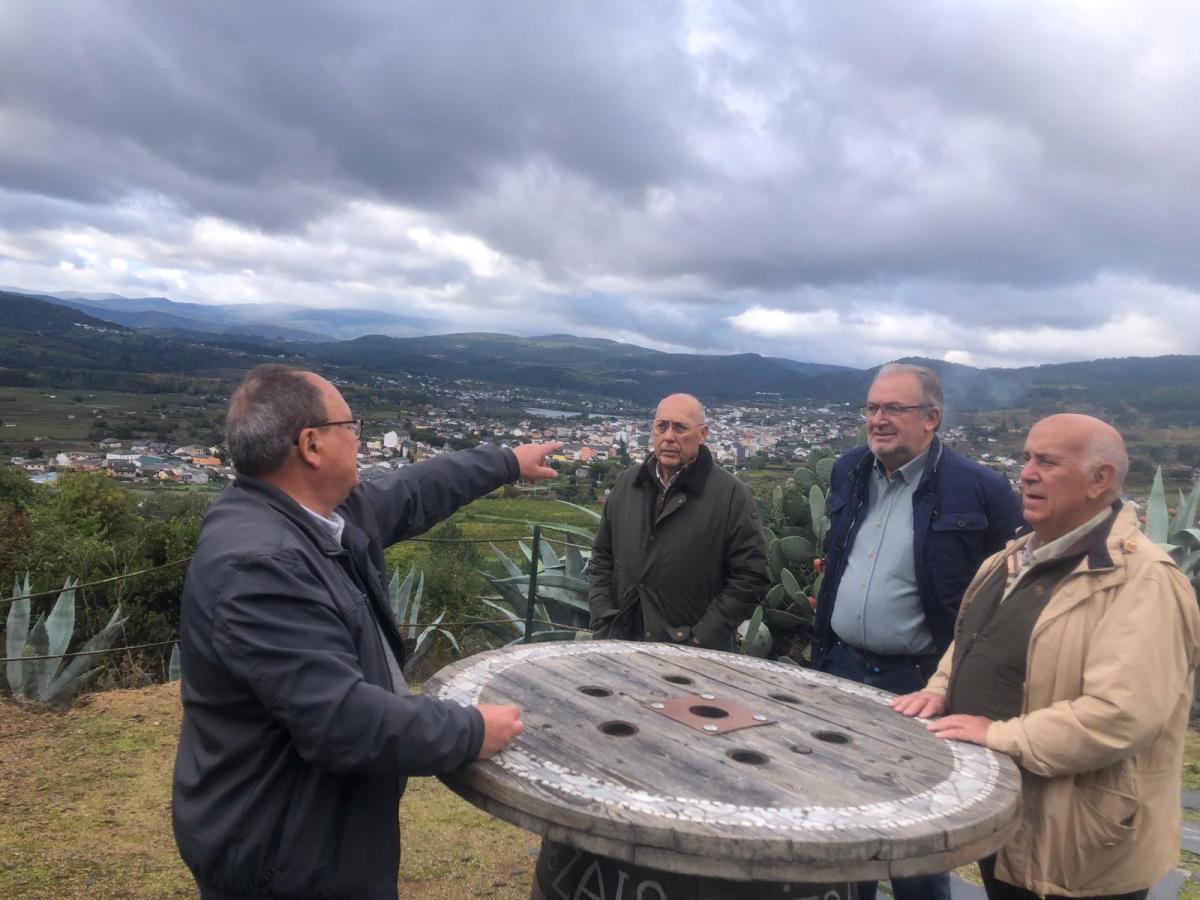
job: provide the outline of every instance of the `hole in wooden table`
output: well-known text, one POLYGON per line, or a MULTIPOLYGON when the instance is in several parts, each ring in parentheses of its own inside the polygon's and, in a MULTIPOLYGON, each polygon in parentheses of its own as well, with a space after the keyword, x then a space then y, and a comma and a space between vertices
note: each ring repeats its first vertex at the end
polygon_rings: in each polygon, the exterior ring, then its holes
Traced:
POLYGON ((690 706, 688 712, 698 717, 714 719, 729 717, 729 711, 718 707, 703 705, 690 706))
POLYGON ((744 749, 736 749, 728 752, 727 757, 736 762, 751 765, 765 765, 770 759, 765 755, 756 751, 744 749))
POLYGON ((669 675, 664 676, 664 680, 674 684, 687 685, 694 684, 693 679, 680 675, 669 675))
POLYGON ((612 695, 612 691, 604 687, 591 685, 578 686, 578 690, 586 695, 594 697, 606 697, 612 695))
POLYGON ((627 722, 614 720, 602 723, 598 727, 601 732, 611 736, 625 737, 635 735, 638 731, 637 726, 627 722))
POLYGON ((769 698, 783 703, 796 704, 800 702, 799 698, 798 698, 793 695, 781 693, 771 693, 767 695, 769 698))
POLYGON ((831 731, 819 731, 813 733, 813 737, 824 742, 836 744, 847 744, 851 742, 850 737, 843 733, 831 731))

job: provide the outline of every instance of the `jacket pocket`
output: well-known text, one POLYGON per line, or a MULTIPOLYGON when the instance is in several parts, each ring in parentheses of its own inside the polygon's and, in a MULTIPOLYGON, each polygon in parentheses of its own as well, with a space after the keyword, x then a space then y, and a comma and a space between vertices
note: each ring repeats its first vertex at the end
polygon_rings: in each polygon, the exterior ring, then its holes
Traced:
POLYGON ((1128 858, 1130 842, 1138 832, 1142 819, 1142 804, 1136 796, 1119 788, 1105 786, 1076 777, 1062 853, 1064 854, 1064 885, 1074 890, 1085 890, 1104 877, 1112 868, 1128 858))
POLYGON ((986 512, 982 510, 952 511, 943 510, 931 523, 932 530, 939 532, 968 532, 983 531, 987 529, 989 524, 986 512))

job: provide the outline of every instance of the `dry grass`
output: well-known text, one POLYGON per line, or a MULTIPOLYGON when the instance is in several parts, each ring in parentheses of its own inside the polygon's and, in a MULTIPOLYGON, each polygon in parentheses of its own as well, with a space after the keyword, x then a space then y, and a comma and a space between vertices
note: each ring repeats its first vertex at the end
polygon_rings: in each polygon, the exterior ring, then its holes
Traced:
MULTIPOLYGON (((197 897, 190 875, 178 857, 171 832, 169 808, 171 772, 180 719, 177 683, 146 689, 92 694, 64 713, 0 702, 0 897, 39 900, 197 897)), ((401 896, 443 900, 477 897, 526 900, 540 839, 477 810, 431 779, 414 779, 400 808, 404 846, 400 880, 401 896)), ((1200 768, 1200 733, 1189 732, 1184 771, 1194 783, 1200 768)), ((979 883, 974 865, 959 869, 959 875, 979 883)), ((1197 858, 1184 854, 1180 866, 1192 869, 1197 858)))
MULTIPOLYGON (((190 874, 178 857, 171 832, 169 808, 171 773, 180 720, 178 684, 145 689, 92 694, 66 712, 45 711, 0 701, 0 897, 38 900, 197 897, 190 874)), ((458 900, 465 897, 527 898, 539 838, 497 820, 464 802, 432 779, 415 779, 405 797, 401 813, 404 841, 400 895, 438 900, 458 900)))

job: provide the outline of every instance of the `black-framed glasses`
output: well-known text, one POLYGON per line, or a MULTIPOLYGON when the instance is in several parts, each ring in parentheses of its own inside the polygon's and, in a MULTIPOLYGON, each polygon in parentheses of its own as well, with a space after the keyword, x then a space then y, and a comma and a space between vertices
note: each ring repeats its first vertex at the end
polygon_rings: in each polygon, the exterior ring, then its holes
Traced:
MULTIPOLYGON (((336 426, 345 426, 353 433, 356 439, 361 439, 363 428, 363 418, 356 418, 348 420, 330 421, 315 423, 304 427, 305 429, 310 428, 322 428, 336 426)), ((292 443, 298 444, 299 440, 299 434, 292 443)))
POLYGON ((932 404, 914 404, 908 405, 893 403, 883 404, 869 403, 859 410, 867 417, 873 416, 882 412, 886 418, 895 418, 913 410, 932 408, 932 404))
POLYGON ((653 423, 654 430, 659 434, 666 434, 670 429, 677 435, 685 434, 699 425, 689 425, 681 422, 665 420, 659 420, 653 423))

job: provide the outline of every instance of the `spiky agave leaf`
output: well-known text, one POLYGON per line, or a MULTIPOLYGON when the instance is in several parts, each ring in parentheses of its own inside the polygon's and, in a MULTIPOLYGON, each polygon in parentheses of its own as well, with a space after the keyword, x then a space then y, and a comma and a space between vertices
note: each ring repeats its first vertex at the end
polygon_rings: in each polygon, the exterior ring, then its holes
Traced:
POLYGON ((422 601, 424 584, 424 574, 422 570, 420 574, 416 590, 412 597, 409 612, 407 626, 404 630, 404 637, 410 637, 416 635, 417 624, 422 601))
POLYGON ((523 636, 525 632, 525 622, 523 617, 518 615, 512 610, 494 601, 487 598, 480 598, 480 602, 492 609, 496 610, 510 622, 518 632, 519 636, 523 636))
POLYGON ((415 567, 411 567, 402 583, 400 579, 399 566, 396 566, 388 586, 389 602, 394 618, 398 625, 402 625, 405 620, 415 572, 415 567))
POLYGON ((564 567, 564 563, 559 558, 551 545, 546 540, 542 539, 539 543, 540 552, 544 567, 548 570, 555 569, 560 569, 564 567))
MULTIPOLYGON (((508 602, 514 612, 524 620, 528 611, 528 597, 513 580, 497 579, 484 573, 481 573, 485 579, 500 595, 503 600, 508 602)), ((526 580, 525 587, 527 591, 528 585, 526 580)))
POLYGON ((488 543, 493 552, 509 576, 518 577, 524 574, 516 563, 493 543, 488 543))
POLYGON ((556 501, 565 505, 573 508, 585 514, 598 523, 602 518, 601 513, 581 505, 560 499, 556 501))
MULTIPOLYGON (((75 623, 76 601, 74 587, 79 582, 68 577, 45 624, 48 640, 48 655, 57 656, 65 653, 73 634, 75 623)), ((39 696, 44 696, 49 690, 50 685, 60 667, 60 659, 51 659, 42 669, 38 692, 39 696)))
POLYGON ((1161 466, 1157 466, 1149 499, 1147 503, 1146 514, 1145 534, 1153 542, 1161 545, 1168 542, 1169 519, 1162 479, 1161 466))
POLYGON ((1195 480, 1178 518, 1178 526, 1176 530, 1195 528, 1196 524, 1197 512, 1200 511, 1200 475, 1195 480))
POLYGON ((565 572, 568 576, 577 578, 583 576, 586 570, 586 562, 580 550, 573 545, 569 545, 565 548, 564 563, 565 572))
MULTIPOLYGON (((21 697, 32 700, 41 699, 43 695, 43 685, 45 669, 57 667, 58 661, 41 658, 27 658, 24 662, 24 681, 21 688, 21 697)), ((27 657, 46 657, 49 652, 49 640, 45 625, 45 614, 41 613, 29 633, 23 655, 27 657)))
POLYGON ((406 657, 403 669, 406 676, 412 671, 416 664, 428 649, 431 644, 430 636, 440 622, 444 615, 444 611, 432 623, 424 628, 418 636, 411 650, 406 657))
POLYGON ((55 703, 65 701, 84 683, 81 677, 99 665, 100 656, 93 652, 106 650, 111 647, 126 619, 120 616, 121 608, 119 603, 106 626, 89 640, 80 651, 80 655, 75 655, 51 684, 46 696, 41 699, 48 703, 55 703))
POLYGON ((24 649, 28 636, 30 605, 30 576, 26 572, 23 589, 18 579, 14 579, 13 596, 21 598, 11 602, 6 622, 6 657, 10 660, 6 665, 6 676, 11 694, 15 696, 21 692, 25 678, 24 665, 19 658, 25 656, 24 649))

